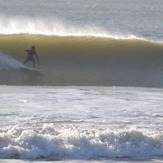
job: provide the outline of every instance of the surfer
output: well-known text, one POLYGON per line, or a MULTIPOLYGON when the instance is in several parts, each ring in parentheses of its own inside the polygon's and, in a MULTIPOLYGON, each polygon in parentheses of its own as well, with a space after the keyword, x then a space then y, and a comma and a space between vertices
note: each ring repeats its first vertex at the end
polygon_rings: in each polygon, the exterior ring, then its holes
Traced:
POLYGON ((23 63, 25 64, 29 61, 33 61, 33 67, 35 67, 35 63, 34 54, 36 56, 38 63, 39 61, 39 59, 35 50, 36 49, 35 46, 32 46, 31 49, 27 50, 24 51, 28 52, 28 54, 27 58, 23 63))

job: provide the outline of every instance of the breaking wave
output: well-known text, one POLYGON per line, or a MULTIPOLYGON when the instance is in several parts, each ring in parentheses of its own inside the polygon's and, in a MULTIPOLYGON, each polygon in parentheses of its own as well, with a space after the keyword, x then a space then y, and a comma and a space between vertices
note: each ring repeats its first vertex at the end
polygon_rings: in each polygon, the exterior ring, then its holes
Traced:
POLYGON ((123 131, 95 130, 96 129, 89 130, 75 129, 77 128, 57 129, 54 125, 48 124, 42 126, 33 128, 9 127, 1 130, 0 137, 0 158, 11 159, 33 159, 31 160, 40 159, 50 160, 77 159, 82 159, 87 160, 101 158, 138 158, 163 157, 163 143, 161 135, 147 132, 148 133, 133 130, 129 131, 123 131))
MULTIPOLYGON (((101 85, 138 86, 163 87, 163 78, 162 74, 163 68, 163 45, 160 43, 153 42, 137 39, 114 39, 94 37, 76 37, 63 37, 39 35, 0 35, 0 49, 3 55, 0 55, 0 66, 1 70, 0 72, 3 77, 0 81, 1 84, 24 85, 96 85, 101 85), (26 59, 26 54, 24 50, 29 48, 33 45, 36 46, 38 55, 40 59, 40 68, 44 70, 44 74, 41 76, 31 71, 11 71, 16 69, 19 70, 22 65, 20 64, 26 59), (10 71, 5 71, 10 68, 10 71), (10 77, 12 80, 8 80, 10 77), (11 77, 16 76, 16 78, 11 77)), ((33 66, 30 62, 26 65, 33 66)))

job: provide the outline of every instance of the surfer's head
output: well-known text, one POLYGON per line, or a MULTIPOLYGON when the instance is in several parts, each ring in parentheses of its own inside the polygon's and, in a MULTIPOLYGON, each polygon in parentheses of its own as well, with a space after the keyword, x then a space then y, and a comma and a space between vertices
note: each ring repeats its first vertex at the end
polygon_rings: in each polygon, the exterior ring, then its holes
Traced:
POLYGON ((34 50, 35 50, 35 46, 32 46, 31 49, 34 50))

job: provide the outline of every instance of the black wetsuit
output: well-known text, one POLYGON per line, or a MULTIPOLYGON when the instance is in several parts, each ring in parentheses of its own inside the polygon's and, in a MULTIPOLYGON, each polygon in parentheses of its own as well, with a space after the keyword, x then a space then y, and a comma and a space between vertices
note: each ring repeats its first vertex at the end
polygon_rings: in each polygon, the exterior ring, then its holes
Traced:
POLYGON ((34 68, 35 64, 34 54, 39 62, 39 59, 35 51, 36 50, 26 50, 24 51, 28 52, 28 54, 27 58, 24 62, 25 65, 28 61, 33 61, 33 66, 34 68))
POLYGON ((33 56, 36 55, 36 52, 32 50, 24 50, 28 52, 27 60, 28 59, 30 61, 34 60, 33 56))

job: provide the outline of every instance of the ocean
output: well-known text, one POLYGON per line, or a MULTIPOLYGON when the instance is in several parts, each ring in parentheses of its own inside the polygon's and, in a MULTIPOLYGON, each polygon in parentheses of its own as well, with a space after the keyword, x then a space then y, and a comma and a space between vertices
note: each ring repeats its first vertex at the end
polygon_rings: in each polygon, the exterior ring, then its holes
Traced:
POLYGON ((136 162, 151 163, 159 163, 163 162, 163 43, 163 0, 91 0, 87 1, 79 0, 16 0, 12 1, 8 0, 0 0, 0 123, 0 162, 5 163, 106 163, 132 163, 136 162), (33 62, 23 63, 27 56, 26 49, 30 49, 34 45, 40 62, 36 62, 36 68, 41 71, 31 70, 33 62))

